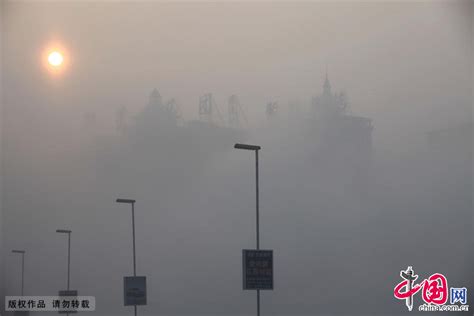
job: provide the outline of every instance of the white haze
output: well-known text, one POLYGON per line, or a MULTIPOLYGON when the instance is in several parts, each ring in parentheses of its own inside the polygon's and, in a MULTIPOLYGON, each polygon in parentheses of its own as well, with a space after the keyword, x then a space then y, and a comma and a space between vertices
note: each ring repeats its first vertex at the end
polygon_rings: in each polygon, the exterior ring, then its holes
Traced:
POLYGON ((136 198, 137 272, 148 277, 148 306, 139 307, 139 314, 158 315, 185 314, 255 314, 255 293, 241 290, 241 249, 255 247, 254 159, 251 153, 233 150, 235 141, 261 144, 261 247, 275 250, 275 291, 262 293, 262 314, 391 314, 405 312, 405 305, 392 296, 400 271, 411 264, 423 278, 437 271, 446 274, 451 286, 469 287, 472 302, 473 266, 472 141, 474 4, 469 1, 400 2, 101 2, 4 1, 1 11, 1 70, 2 130, 1 233, 2 251, 0 289, 8 296, 19 292, 19 260, 9 252, 14 248, 27 248, 26 295, 53 295, 66 285, 66 240, 54 232, 57 228, 72 228, 72 288, 97 298, 97 315, 131 314, 132 310, 122 304, 122 276, 132 275, 130 209, 114 202, 117 197, 136 198), (312 117, 311 98, 322 93, 326 69, 333 91, 344 91, 349 98, 350 114, 370 118, 374 127, 371 158, 355 163, 351 145, 334 156, 323 156, 319 131, 312 117), (237 94, 248 119, 239 133, 216 129, 201 134, 189 132, 193 121, 198 120, 198 97, 211 91, 226 120, 228 96, 237 94), (152 89, 157 88, 164 101, 176 97, 184 119, 176 128, 165 119, 152 126, 145 110, 152 89), (41 54, 53 40, 67 48, 70 65, 61 76, 51 76, 42 64, 41 54), (124 106, 129 114, 128 130, 116 131, 116 112, 124 106), (266 118, 265 104, 276 100, 279 106, 276 119, 266 118), (353 181, 349 173, 368 173, 363 182, 353 181), (455 141, 444 142, 444 131, 455 141))

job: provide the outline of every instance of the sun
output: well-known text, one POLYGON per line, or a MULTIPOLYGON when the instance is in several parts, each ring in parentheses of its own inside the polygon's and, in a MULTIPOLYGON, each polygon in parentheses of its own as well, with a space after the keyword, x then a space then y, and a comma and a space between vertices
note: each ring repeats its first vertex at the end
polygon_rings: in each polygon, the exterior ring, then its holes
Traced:
POLYGON ((48 62, 51 66, 58 67, 62 64, 64 60, 63 56, 60 52, 56 51, 52 51, 48 56, 48 62))
POLYGON ((54 40, 46 43, 42 48, 39 55, 40 59, 40 64, 44 69, 49 77, 56 79, 63 78, 70 71, 72 64, 72 56, 69 49, 62 41, 54 40))

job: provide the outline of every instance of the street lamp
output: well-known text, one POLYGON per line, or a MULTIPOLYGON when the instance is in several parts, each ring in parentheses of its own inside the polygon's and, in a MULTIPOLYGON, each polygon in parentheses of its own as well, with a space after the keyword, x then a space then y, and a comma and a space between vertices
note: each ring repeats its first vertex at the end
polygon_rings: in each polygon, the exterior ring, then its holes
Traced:
POLYGON ((24 250, 12 250, 12 253, 21 254, 22 256, 22 260, 21 277, 21 296, 25 295, 24 294, 24 256, 26 251, 24 250))
MULTIPOLYGON (((67 273, 67 290, 65 291, 59 291, 59 296, 77 296, 77 291, 70 291, 70 258, 71 238, 71 230, 60 229, 56 229, 56 233, 68 234, 68 254, 67 273)), ((66 312, 66 315, 69 316, 69 312, 66 312)))
POLYGON ((234 146, 235 149, 237 149, 252 150, 257 151, 261 149, 261 147, 256 145, 252 145, 246 144, 236 143, 234 146))
MULTIPOLYGON (((133 249, 133 275, 135 279, 136 277, 136 256, 135 235, 135 230, 134 209, 134 205, 136 201, 137 200, 131 199, 127 199, 117 198, 115 202, 125 204, 129 204, 131 205, 132 215, 132 229, 133 249)), ((137 314, 137 306, 138 305, 134 304, 134 315, 136 316, 137 314)))
POLYGON ((129 199, 123 199, 120 198, 116 199, 117 204, 118 203, 131 204, 132 216, 132 228, 133 248, 133 266, 134 276, 136 276, 136 259, 135 240, 135 229, 134 210, 134 205, 136 201, 137 200, 129 199))
MULTIPOLYGON (((255 151, 256 179, 256 249, 258 250, 260 249, 259 226, 259 158, 258 154, 261 147, 256 145, 253 145, 237 143, 233 146, 236 149, 255 151)), ((260 316, 260 289, 257 289, 257 316, 260 316)))
POLYGON ((259 158, 258 154, 261 147, 256 145, 253 145, 236 143, 234 146, 235 149, 249 150, 255 152, 256 172, 256 248, 258 251, 260 242, 259 241, 259 158))

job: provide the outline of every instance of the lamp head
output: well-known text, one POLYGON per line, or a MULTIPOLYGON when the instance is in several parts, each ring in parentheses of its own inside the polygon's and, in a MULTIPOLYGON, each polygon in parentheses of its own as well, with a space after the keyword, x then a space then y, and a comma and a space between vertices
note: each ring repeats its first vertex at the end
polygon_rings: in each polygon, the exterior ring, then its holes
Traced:
POLYGON ((56 232, 59 233, 71 233, 71 230, 59 229, 57 229, 56 232))
POLYGON ((250 150, 257 151, 261 149, 261 147, 256 145, 244 144, 236 143, 234 146, 235 150, 236 149, 250 150))
POLYGON ((115 202, 120 203, 133 204, 137 201, 133 199, 123 199, 119 198, 115 200, 117 201, 115 202))

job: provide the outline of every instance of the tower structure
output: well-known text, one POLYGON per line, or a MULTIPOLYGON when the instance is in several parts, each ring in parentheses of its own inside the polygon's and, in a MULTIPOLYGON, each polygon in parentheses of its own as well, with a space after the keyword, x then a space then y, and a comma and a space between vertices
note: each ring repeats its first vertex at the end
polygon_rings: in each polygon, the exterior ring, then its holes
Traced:
POLYGON ((245 113, 241 107, 239 99, 237 95, 231 95, 228 100, 228 123, 230 127, 237 128, 241 127, 242 122, 243 123, 247 124, 247 119, 245 113))
POLYGON ((201 121, 209 123, 216 123, 215 120, 215 116, 217 116, 218 122, 222 124, 223 120, 218 107, 213 97, 212 93, 206 93, 199 98, 199 117, 201 121))
POLYGON ((313 97, 312 102, 312 107, 314 114, 325 117, 343 114, 346 114, 349 109, 348 106, 347 95, 343 92, 333 93, 329 79, 328 73, 326 71, 325 79, 322 92, 320 96, 313 97))
POLYGON ((321 169, 328 173, 327 178, 334 180, 335 186, 339 188, 332 191, 337 192, 337 191, 346 192, 356 192, 367 191, 369 180, 369 174, 372 157, 372 132, 373 128, 371 119, 349 113, 347 98, 343 92, 333 92, 328 73, 326 74, 321 94, 313 98, 313 122, 312 127, 318 137, 318 147, 315 152, 318 157, 319 161, 324 161, 324 165, 321 169))
POLYGON ((180 126, 183 122, 183 116, 180 108, 176 100, 176 99, 173 98, 166 102, 165 107, 166 111, 170 117, 172 119, 176 120, 179 125, 180 123, 180 126))
POLYGON ((162 98, 160 94, 156 88, 154 88, 150 94, 149 99, 149 101, 148 105, 151 106, 162 106, 162 98))

